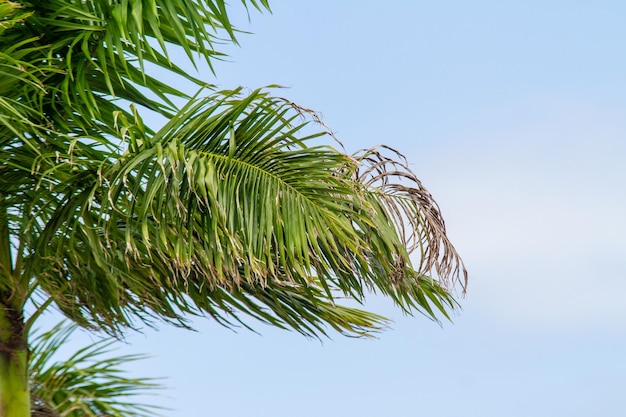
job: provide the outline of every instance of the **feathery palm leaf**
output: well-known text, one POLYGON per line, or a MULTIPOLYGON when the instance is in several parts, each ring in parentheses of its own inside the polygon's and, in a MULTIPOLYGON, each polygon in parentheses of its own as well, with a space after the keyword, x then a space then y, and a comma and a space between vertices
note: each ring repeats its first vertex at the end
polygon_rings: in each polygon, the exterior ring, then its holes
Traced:
POLYGON ((137 397, 151 394, 162 387, 153 378, 133 378, 125 376, 124 366, 145 357, 138 355, 111 356, 114 341, 101 340, 76 352, 64 361, 58 358, 60 351, 67 343, 77 326, 60 323, 50 330, 36 335, 33 340, 30 367, 32 417, 99 417, 103 416, 120 417, 132 416, 143 417, 158 416, 159 407, 138 402, 137 397))
MULTIPOLYGON (((465 286, 466 275, 462 262, 447 237, 439 208, 397 152, 384 147, 363 151, 351 156, 335 147, 329 130, 310 122, 320 121, 314 113, 267 92, 217 91, 200 76, 191 75, 172 59, 174 49, 182 50, 192 64, 212 72, 212 62, 224 56, 217 48, 223 42, 237 42, 224 0, 0 0, 0 407, 17 416, 28 416, 28 331, 40 313, 53 304, 78 325, 119 335, 127 328, 159 320, 186 327, 190 316, 206 314, 225 326, 248 325, 246 315, 278 327, 293 329, 307 335, 325 335, 329 327, 347 335, 365 336, 385 325, 384 317, 337 303, 345 297, 360 303, 371 290, 389 296, 406 312, 418 311, 431 318, 445 315, 457 305, 451 293, 455 281, 465 286), (174 80, 189 82, 208 97, 189 96, 174 80), (162 128, 143 121, 142 115, 155 113, 168 121, 162 128), (24 306, 30 303, 37 308, 33 315, 24 318, 24 306), (419 250, 417 267, 413 267, 410 253, 419 250)), ((49 404, 70 404, 69 398, 79 394, 80 377, 71 373, 75 387, 46 393, 35 383, 34 398, 49 404)), ((86 401, 66 415, 115 414, 108 406, 86 401)), ((243 7, 269 11, 267 0, 240 0, 243 7)), ((64 339, 64 334, 46 336, 50 350, 64 339)), ((72 360, 79 361, 106 348, 84 351, 72 360)), ((45 361, 46 353, 37 350, 35 364, 45 361)), ((106 374, 106 360, 92 366, 106 374)))
MULTIPOLYGON (((274 324, 294 328, 306 334, 319 333, 323 321, 348 334, 381 325, 381 318, 349 308, 338 308, 336 315, 327 315, 337 294, 361 300, 366 290, 380 290, 406 309, 417 308, 434 317, 430 303, 445 314, 445 307, 454 307, 453 299, 424 275, 433 268, 450 275, 450 264, 460 268, 460 259, 445 237, 443 222, 427 191, 406 185, 389 192, 387 179, 357 172, 360 166, 374 157, 373 151, 358 160, 318 142, 319 134, 305 135, 306 123, 293 104, 258 91, 243 97, 239 91, 225 91, 192 102, 155 135, 141 129, 139 120, 124 126, 128 147, 121 155, 109 154, 83 142, 74 142, 71 153, 56 153, 55 167, 41 174, 41 182, 57 192, 53 208, 37 230, 38 246, 28 264, 28 276, 37 276, 37 283, 74 321, 115 331, 117 325, 132 325, 133 317, 163 317, 175 323, 184 324, 184 313, 209 314, 225 324, 239 310, 274 324), (411 227, 422 246, 444 244, 443 259, 431 254, 421 270, 413 270, 400 228, 411 227), (79 171, 72 175, 79 154, 82 158, 79 171)), ((46 209, 52 208, 50 197, 46 209)))
MULTIPOLYGON (((184 326, 189 314, 210 315, 227 326, 243 312, 267 322, 309 334, 321 334, 326 324, 347 334, 361 334, 385 324, 380 316, 335 304, 336 299, 347 296, 360 302, 368 290, 390 295, 407 313, 416 309, 433 318, 456 305, 447 289, 450 279, 465 280, 462 263, 449 241, 436 203, 398 156, 371 150, 350 156, 323 142, 329 132, 310 133, 311 114, 291 102, 257 90, 245 96, 240 89, 191 98, 183 108, 177 110, 174 101, 188 96, 145 72, 146 65, 157 65, 172 74, 202 84, 170 61, 167 49, 176 44, 192 58, 197 53, 209 62, 221 54, 213 48, 222 36, 236 40, 223 2, 206 0, 150 1, 71 0, 16 4, 1 10, 5 15, 0 50, 11 52, 0 63, 9 69, 0 74, 0 86, 7 97, 0 104, 0 173, 0 226, 13 244, 0 284, 14 300, 26 300, 33 292, 54 303, 75 322, 114 333, 156 318, 184 326), (156 132, 145 124, 139 114, 144 107, 165 115, 170 121, 156 132), (420 264, 413 268, 409 251, 420 248, 420 264), (134 103, 128 111, 119 103, 134 103)), ((265 1, 242 1, 259 9, 269 7, 265 1)))

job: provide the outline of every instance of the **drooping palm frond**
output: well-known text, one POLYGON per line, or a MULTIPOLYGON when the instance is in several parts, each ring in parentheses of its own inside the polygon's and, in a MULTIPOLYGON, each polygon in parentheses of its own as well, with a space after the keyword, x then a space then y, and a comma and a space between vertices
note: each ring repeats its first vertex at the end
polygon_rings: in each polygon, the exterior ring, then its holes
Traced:
MULTIPOLYGON (((418 311, 433 319, 458 306, 452 295, 454 283, 466 284, 464 265, 448 240, 439 208, 398 154, 372 149, 351 156, 333 147, 325 125, 311 133, 310 121, 320 121, 315 114, 291 102, 260 91, 216 91, 201 73, 193 76, 170 58, 172 49, 182 50, 193 64, 209 73, 213 60, 222 58, 219 42, 237 42, 224 0, 0 0, 0 342, 5 360, 2 368, 1 407, 12 407, 16 416, 28 411, 26 376, 27 334, 40 313, 53 304, 76 324, 119 336, 127 328, 159 320, 187 327, 190 315, 208 315, 227 327, 249 324, 246 315, 278 327, 292 329, 307 335, 325 335, 329 328, 348 335, 364 336, 386 325, 386 320, 376 314, 339 304, 344 298, 361 303, 370 290, 389 296, 406 312, 418 311), (190 97, 176 85, 181 78, 210 93, 207 97, 190 97), (169 121, 161 129, 141 119, 150 110, 169 121), (33 315, 25 318, 21 312, 29 302, 37 308, 33 315), (412 266, 411 250, 419 248, 417 267, 412 266)), ((69 415, 113 415, 128 406, 118 398, 111 402, 92 401, 88 393, 98 389, 85 377, 101 372, 119 392, 134 384, 114 370, 122 362, 101 360, 88 365, 89 373, 61 372, 56 365, 44 365, 66 333, 44 335, 44 350, 35 351, 34 395, 37 412, 54 414, 53 403, 69 415), (38 381, 45 376, 55 391, 46 391, 38 381)), ((71 359, 76 364, 107 349, 101 345, 80 352, 71 359)), ((269 10, 267 0, 240 0, 244 7, 269 10)), ((149 412, 137 407, 135 415, 149 412)))
MULTIPOLYGON (((153 64, 183 78, 189 75, 169 61, 167 50, 172 44, 210 61, 220 54, 213 49, 221 35, 233 39, 235 34, 223 2, 206 0, 152 1, 55 1, 10 7, 0 45, 11 53, 1 62, 8 70, 0 75, 0 87, 7 91, 6 105, 0 104, 0 160, 0 215, 16 255, 0 286, 18 294, 10 297, 24 300, 36 291, 77 323, 118 334, 123 328, 158 319, 185 326, 188 314, 208 314, 227 326, 244 313, 278 326, 292 328, 306 334, 323 334, 325 324, 346 333, 360 335, 385 324, 380 316, 335 304, 343 296, 362 302, 367 291, 378 291, 389 296, 408 313, 416 309, 433 318, 457 305, 449 291, 452 280, 465 281, 463 263, 446 237, 444 224, 437 205, 398 154, 369 150, 351 156, 327 144, 325 126, 313 134, 308 126, 317 116, 287 100, 257 90, 245 96, 240 89, 191 98, 181 110, 172 101, 187 96, 143 71, 153 64), (165 115, 170 121, 158 131, 144 123, 139 113, 145 107, 165 115), (410 252, 419 249, 419 266, 413 268, 410 252), (133 103, 128 111, 119 100, 133 103)), ((267 2, 242 1, 259 9, 267 8, 267 2)))
POLYGON ((362 300, 367 290, 381 290, 407 311, 417 308, 431 317, 456 305, 447 291, 424 275, 432 269, 448 278, 462 270, 460 259, 448 241, 436 207, 425 190, 404 185, 404 195, 394 196, 388 181, 358 171, 373 155, 356 159, 318 141, 320 134, 304 134, 307 123, 292 103, 257 91, 242 97, 240 90, 222 92, 191 102, 155 135, 143 130, 138 119, 123 128, 129 148, 122 155, 105 157, 80 141, 75 143, 71 153, 57 155, 56 167, 42 174, 41 181, 59 191, 37 233, 39 245, 28 263, 27 275, 38 277, 37 284, 75 321, 114 332, 121 326, 132 325, 134 318, 160 317, 183 326, 186 313, 210 315, 226 324, 241 311, 275 325, 294 328, 306 334, 320 334, 325 323, 348 334, 360 334, 384 324, 381 317, 334 304, 337 295, 362 300), (424 246, 443 241, 442 249, 434 248, 443 260, 431 259, 419 269, 413 270, 401 227, 412 227, 424 246), (79 153, 84 156, 77 174, 71 174, 79 153), (408 224, 396 207, 410 217, 408 224))
POLYGON ((30 367, 32 417, 126 417, 130 416, 145 417, 159 416, 162 409, 153 405, 143 403, 137 398, 152 395, 162 387, 153 378, 134 378, 126 376, 125 366, 144 357, 140 355, 110 356, 114 353, 113 340, 100 340, 92 345, 79 350, 66 359, 61 359, 61 350, 68 342, 77 326, 60 323, 48 331, 35 335, 32 344, 30 367))

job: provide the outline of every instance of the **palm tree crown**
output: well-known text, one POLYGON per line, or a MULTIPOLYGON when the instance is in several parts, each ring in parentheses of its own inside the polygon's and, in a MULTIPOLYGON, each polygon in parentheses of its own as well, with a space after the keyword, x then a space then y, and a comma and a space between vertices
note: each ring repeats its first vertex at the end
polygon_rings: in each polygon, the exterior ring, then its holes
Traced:
MULTIPOLYGON (((437 311, 445 316, 457 305, 450 291, 455 280, 465 287, 466 275, 461 259, 447 238, 440 209, 397 152, 384 146, 347 155, 313 112, 261 89, 246 93, 241 89, 222 91, 189 74, 171 61, 171 50, 181 49, 195 65, 209 65, 223 54, 215 49, 216 42, 237 40, 223 0, 84 0, 14 1, 0 0, 0 303, 1 351, 14 352, 25 362, 28 330, 42 310, 53 304, 76 324, 118 335, 126 328, 160 320, 186 327, 189 315, 208 315, 226 326, 249 325, 242 314, 308 335, 324 335, 329 327, 348 335, 366 335, 386 323, 379 315, 335 303, 339 296, 362 301, 366 292, 379 292, 392 298, 406 312, 419 311, 435 319, 437 311), (198 85, 199 94, 191 97, 163 80, 179 76, 198 85), (168 121, 161 129, 144 122, 142 116, 153 111, 168 121), (411 263, 410 252, 417 250, 418 265, 411 263), (33 313, 24 317, 27 304, 33 313)), ((241 0, 246 8, 269 11, 267 0, 241 0)))
MULTIPOLYGON (((377 324, 380 318, 333 304, 335 293, 361 299, 366 290, 377 290, 392 297, 403 309, 419 308, 431 315, 455 304, 442 285, 465 271, 447 237, 438 207, 397 153, 367 150, 351 156, 323 143, 318 137, 330 132, 304 133, 313 114, 287 100, 270 96, 265 92, 220 91, 191 99, 182 109, 176 109, 172 99, 186 95, 145 72, 148 63, 201 84, 168 60, 168 45, 178 45, 192 58, 197 51, 209 62, 221 54, 213 49, 214 39, 221 34, 235 38, 223 2, 119 2, 101 1, 54 1, 32 4, 6 3, 2 44, 5 72, 0 82, 6 107, 2 115, 2 192, 6 239, 14 243, 2 282, 26 296, 36 291, 78 323, 115 332, 141 318, 157 317, 182 325, 186 314, 207 313, 226 325, 242 311, 277 325, 291 327, 308 334, 322 332, 324 323, 353 334, 377 324), (170 119, 158 132, 149 128, 138 114, 145 107, 170 119), (421 250, 420 266, 414 269, 408 255, 415 247, 421 250), (425 276, 433 269, 443 281, 436 283, 425 276)), ((267 7, 266 2, 249 2, 256 8, 267 7)))

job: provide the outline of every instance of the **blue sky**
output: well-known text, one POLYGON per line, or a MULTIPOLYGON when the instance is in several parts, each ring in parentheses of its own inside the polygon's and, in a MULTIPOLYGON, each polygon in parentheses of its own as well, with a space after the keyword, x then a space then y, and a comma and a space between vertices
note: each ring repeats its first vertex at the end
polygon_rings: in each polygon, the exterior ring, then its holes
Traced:
POLYGON ((559 415, 616 417, 625 415, 626 361, 626 219, 626 105, 625 2, 616 1, 395 1, 274 1, 272 15, 252 13, 250 24, 237 3, 233 5, 240 28, 254 32, 240 37, 241 48, 228 48, 231 61, 216 64, 217 80, 205 69, 201 76, 226 88, 242 85, 253 88, 275 83, 288 87, 278 93, 321 113, 349 151, 384 143, 404 152, 418 176, 440 203, 451 237, 470 271, 470 287, 453 324, 437 325, 420 317, 405 317, 386 300, 373 296, 366 306, 395 320, 392 328, 373 341, 335 337, 322 343, 258 324, 261 336, 244 330, 234 333, 207 320, 195 322, 197 333, 160 326, 160 330, 130 335, 123 351, 144 352, 154 356, 131 370, 136 375, 166 376, 169 389, 157 401, 173 409, 167 416, 273 417, 312 416, 545 417, 559 415))

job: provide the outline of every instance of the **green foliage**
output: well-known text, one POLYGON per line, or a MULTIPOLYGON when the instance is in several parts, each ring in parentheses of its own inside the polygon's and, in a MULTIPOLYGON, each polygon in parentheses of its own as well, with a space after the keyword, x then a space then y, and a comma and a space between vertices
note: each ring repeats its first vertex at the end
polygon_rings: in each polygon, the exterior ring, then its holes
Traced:
MULTIPOLYGON (((450 291, 456 281, 465 287, 466 273, 461 260, 448 239, 438 206, 398 152, 383 146, 348 155, 314 113, 267 91, 219 91, 202 77, 203 68, 212 71, 212 62, 225 56, 215 47, 237 39, 223 0, 84 0, 0 1, 0 318, 0 348, 8 357, 24 359, 3 368, 0 415, 15 416, 27 413, 27 333, 40 314, 52 304, 78 325, 120 336, 125 329, 162 321, 186 327, 191 316, 209 316, 225 326, 251 326, 245 316, 311 336, 325 336, 330 328, 351 336, 366 336, 386 325, 386 318, 357 308, 338 305, 337 301, 346 298, 360 303, 370 291, 388 295, 405 313, 419 312, 435 320, 458 306, 450 291), (202 74, 193 76, 171 61, 173 50, 181 51, 202 74), (145 122, 141 116, 153 112, 168 121, 162 128, 145 122), (194 97, 175 87, 174 78, 198 86, 194 97), (26 305, 34 306, 29 317, 22 316, 26 305), (419 258, 417 266, 412 265, 411 252, 419 258)), ((72 331, 58 327, 36 339, 31 358, 32 405, 35 415, 152 415, 153 409, 124 399, 154 385, 150 380, 127 379, 118 369, 132 357, 102 359, 110 345, 106 341, 80 351, 64 363, 50 360, 72 331)), ((244 8, 269 11, 267 0, 241 0, 244 8)))
POLYGON ((129 363, 145 358, 139 355, 110 356, 114 350, 113 345, 115 341, 101 339, 90 346, 79 350, 66 359, 62 360, 62 349, 67 346, 71 336, 77 327, 72 325, 59 324, 48 331, 37 335, 33 338, 30 365, 30 377, 32 412, 33 417, 99 417, 103 416, 118 417, 134 416, 139 417, 159 416, 159 407, 141 403, 137 397, 151 394, 161 386, 154 379, 144 378, 127 378, 125 368, 129 363))
MULTIPOLYGON (((226 39, 235 43, 237 31, 230 22, 225 2, 214 0, 52 0, 44 2, 0 2, 0 229, 3 241, 14 244, 0 272, 0 296, 22 302, 43 300, 38 312, 26 322, 30 326, 38 313, 51 303, 77 324, 117 334, 130 327, 161 320, 185 327, 190 315, 209 315, 226 326, 249 325, 241 315, 246 314, 272 325, 294 329, 306 335, 324 335, 328 327, 348 335, 366 335, 385 325, 384 317, 335 303, 345 296, 361 302, 368 291, 388 295, 406 312, 418 311, 434 319, 457 306, 449 291, 455 279, 465 285, 465 269, 447 237, 439 208, 397 152, 384 147, 349 155, 337 149, 332 135, 310 111, 260 90, 245 94, 242 90, 218 91, 171 62, 169 52, 178 47, 199 67, 224 56, 214 47, 226 39), (178 76, 195 83, 205 96, 190 97, 163 80, 178 76), (169 120, 161 129, 145 124, 140 114, 152 110, 169 120), (410 251, 419 250, 419 266, 412 266, 410 251)), ((244 6, 263 10, 269 7, 266 1, 242 1, 244 6)))

